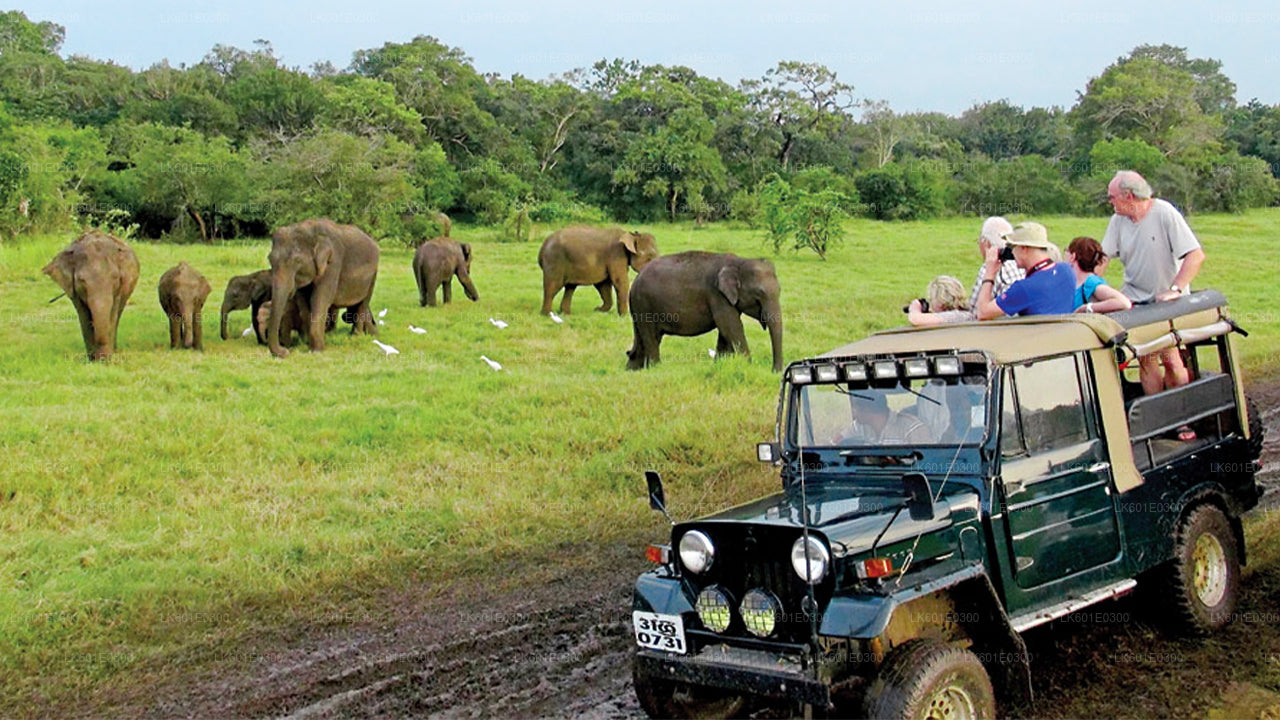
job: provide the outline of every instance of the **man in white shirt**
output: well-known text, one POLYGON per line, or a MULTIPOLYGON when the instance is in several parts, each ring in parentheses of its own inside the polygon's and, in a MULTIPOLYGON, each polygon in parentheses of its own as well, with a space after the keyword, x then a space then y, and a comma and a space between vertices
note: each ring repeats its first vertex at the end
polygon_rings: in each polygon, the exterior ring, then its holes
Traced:
MULTIPOLYGON (((1102 249, 1110 257, 1118 257, 1124 265, 1124 283, 1120 290, 1136 303, 1168 301, 1189 293, 1189 288, 1205 259, 1205 253, 1180 212, 1165 200, 1152 198, 1152 188, 1138 172, 1123 170, 1116 173, 1108 186, 1108 199, 1115 210, 1102 240, 1102 249)), ((1154 356, 1140 357, 1140 376, 1145 394, 1151 394, 1186 384, 1189 376, 1178 349, 1169 348, 1154 356), (1161 375, 1157 358, 1164 364, 1165 372, 1161 375)))

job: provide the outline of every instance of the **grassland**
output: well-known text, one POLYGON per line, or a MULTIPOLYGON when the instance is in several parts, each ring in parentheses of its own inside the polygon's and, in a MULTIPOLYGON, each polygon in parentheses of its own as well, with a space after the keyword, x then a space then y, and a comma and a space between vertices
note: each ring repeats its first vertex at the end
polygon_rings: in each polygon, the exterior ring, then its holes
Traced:
MULTIPOLYGON (((771 437, 778 378, 769 370, 767 334, 748 324, 755 359, 709 360, 713 336, 666 339, 661 366, 636 374, 622 369, 631 340, 630 319, 590 312, 598 300, 588 287, 576 297, 576 312, 560 326, 541 316, 537 244, 499 244, 488 230, 461 228, 454 235, 475 242, 473 273, 482 300, 470 304, 459 291, 450 307, 419 308, 407 250, 384 249, 373 309, 389 309, 379 338, 402 351, 388 358, 367 338, 334 333, 322 355, 300 351, 281 362, 238 332, 248 325, 247 311, 233 316, 233 340, 218 340, 216 310, 228 277, 265 267, 268 240, 208 247, 134 243, 143 273, 120 328, 120 353, 111 364, 86 363, 74 313, 40 269, 71 236, 29 238, 0 247, 0 534, 0 714, 69 701, 143 671, 161 673, 159 659, 196 647, 233 645, 238 633, 349 608, 368 592, 395 586, 445 587, 458 574, 484 574, 517 558, 533 560, 661 536, 665 523, 644 504, 641 470, 662 470, 676 514, 687 516, 766 492, 777 480, 753 460, 753 442, 771 437), (184 258, 205 274, 214 286, 204 317, 206 353, 172 351, 154 288, 161 273, 184 258), (479 356, 502 363, 496 373, 479 356)), ((976 269, 976 219, 890 224, 859 220, 825 262, 808 253, 774 258, 783 287, 786 359, 816 353, 902 321, 901 306, 939 272, 969 283, 976 269)), ((1275 306, 1280 209, 1191 219, 1210 256, 1197 286, 1223 288, 1250 337, 1240 341, 1247 373, 1272 376, 1280 366, 1280 313, 1275 306)), ((743 227, 652 226, 663 253, 698 249, 765 255, 757 234, 743 227)), ((1061 245, 1077 234, 1101 235, 1104 218, 1041 218, 1061 245)))

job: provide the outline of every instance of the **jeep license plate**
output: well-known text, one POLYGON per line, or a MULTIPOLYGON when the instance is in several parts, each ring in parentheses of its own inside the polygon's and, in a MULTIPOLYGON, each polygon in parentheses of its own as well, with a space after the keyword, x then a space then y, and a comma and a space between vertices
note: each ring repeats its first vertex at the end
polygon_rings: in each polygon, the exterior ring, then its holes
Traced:
POLYGON ((635 637, 639 646, 649 649, 683 654, 687 652, 682 620, 679 615, 673 615, 639 611, 633 611, 633 622, 635 637))

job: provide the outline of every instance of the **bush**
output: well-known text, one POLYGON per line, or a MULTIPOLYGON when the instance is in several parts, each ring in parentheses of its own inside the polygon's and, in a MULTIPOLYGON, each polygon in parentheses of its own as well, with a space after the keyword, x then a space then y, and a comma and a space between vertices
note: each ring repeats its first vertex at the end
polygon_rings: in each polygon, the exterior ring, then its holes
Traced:
POLYGON ((1137 139, 1112 139, 1097 141, 1089 151, 1089 176, 1107 181, 1119 170, 1134 170, 1146 177, 1152 177, 1155 172, 1166 160, 1164 153, 1156 147, 1137 139))
POLYGON ((789 183, 776 174, 770 174, 761 182, 758 192, 760 210, 757 216, 759 224, 763 227, 766 239, 771 245, 775 253, 779 252, 781 247, 791 235, 794 228, 795 219, 790 206, 792 200, 793 192, 789 183))
POLYGON ((859 209, 867 216, 881 220, 909 220, 930 218, 940 215, 946 207, 946 198, 950 181, 942 171, 930 163, 914 160, 899 163, 890 163, 882 167, 862 173, 853 179, 860 199, 859 209))
POLYGON ((809 248, 813 250, 824 260, 831 244, 842 239, 842 222, 848 216, 843 208, 849 201, 848 196, 834 190, 820 190, 815 192, 800 191, 794 205, 795 249, 809 248))
POLYGON ((754 229, 759 226, 759 215, 762 208, 759 195, 746 189, 739 189, 731 197, 729 203, 729 217, 733 220, 739 221, 754 229))
POLYGON ((1061 172, 1060 166, 1037 155, 1025 155, 1007 161, 993 162, 981 156, 975 156, 964 168, 957 180, 956 208, 963 214, 980 216, 1024 214, 1069 213, 1078 210, 1084 201, 1081 192, 1071 185, 1061 172))

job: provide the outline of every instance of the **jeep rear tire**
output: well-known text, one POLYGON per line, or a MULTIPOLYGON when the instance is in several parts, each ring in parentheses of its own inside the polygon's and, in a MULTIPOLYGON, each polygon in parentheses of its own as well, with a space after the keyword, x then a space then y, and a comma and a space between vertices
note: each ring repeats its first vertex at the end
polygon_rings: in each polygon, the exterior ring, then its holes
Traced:
POLYGON ((1175 532, 1174 545, 1174 558, 1164 569, 1165 597, 1169 598, 1169 620, 1175 630, 1186 635, 1202 635, 1219 629, 1229 622, 1237 604, 1239 573, 1239 555, 1235 535, 1229 520, 1218 507, 1206 504, 1195 507, 1183 518, 1175 532))
POLYGON ((638 663, 633 665, 633 682, 636 695, 642 709, 650 718, 728 718, 741 716, 746 707, 745 697, 730 691, 695 686, 654 677, 638 672, 638 663))
POLYGON ((864 701, 865 717, 872 718, 952 720, 990 719, 995 717, 995 701, 991 681, 984 667, 972 652, 933 640, 915 639, 903 644, 891 652, 869 686, 864 701))

